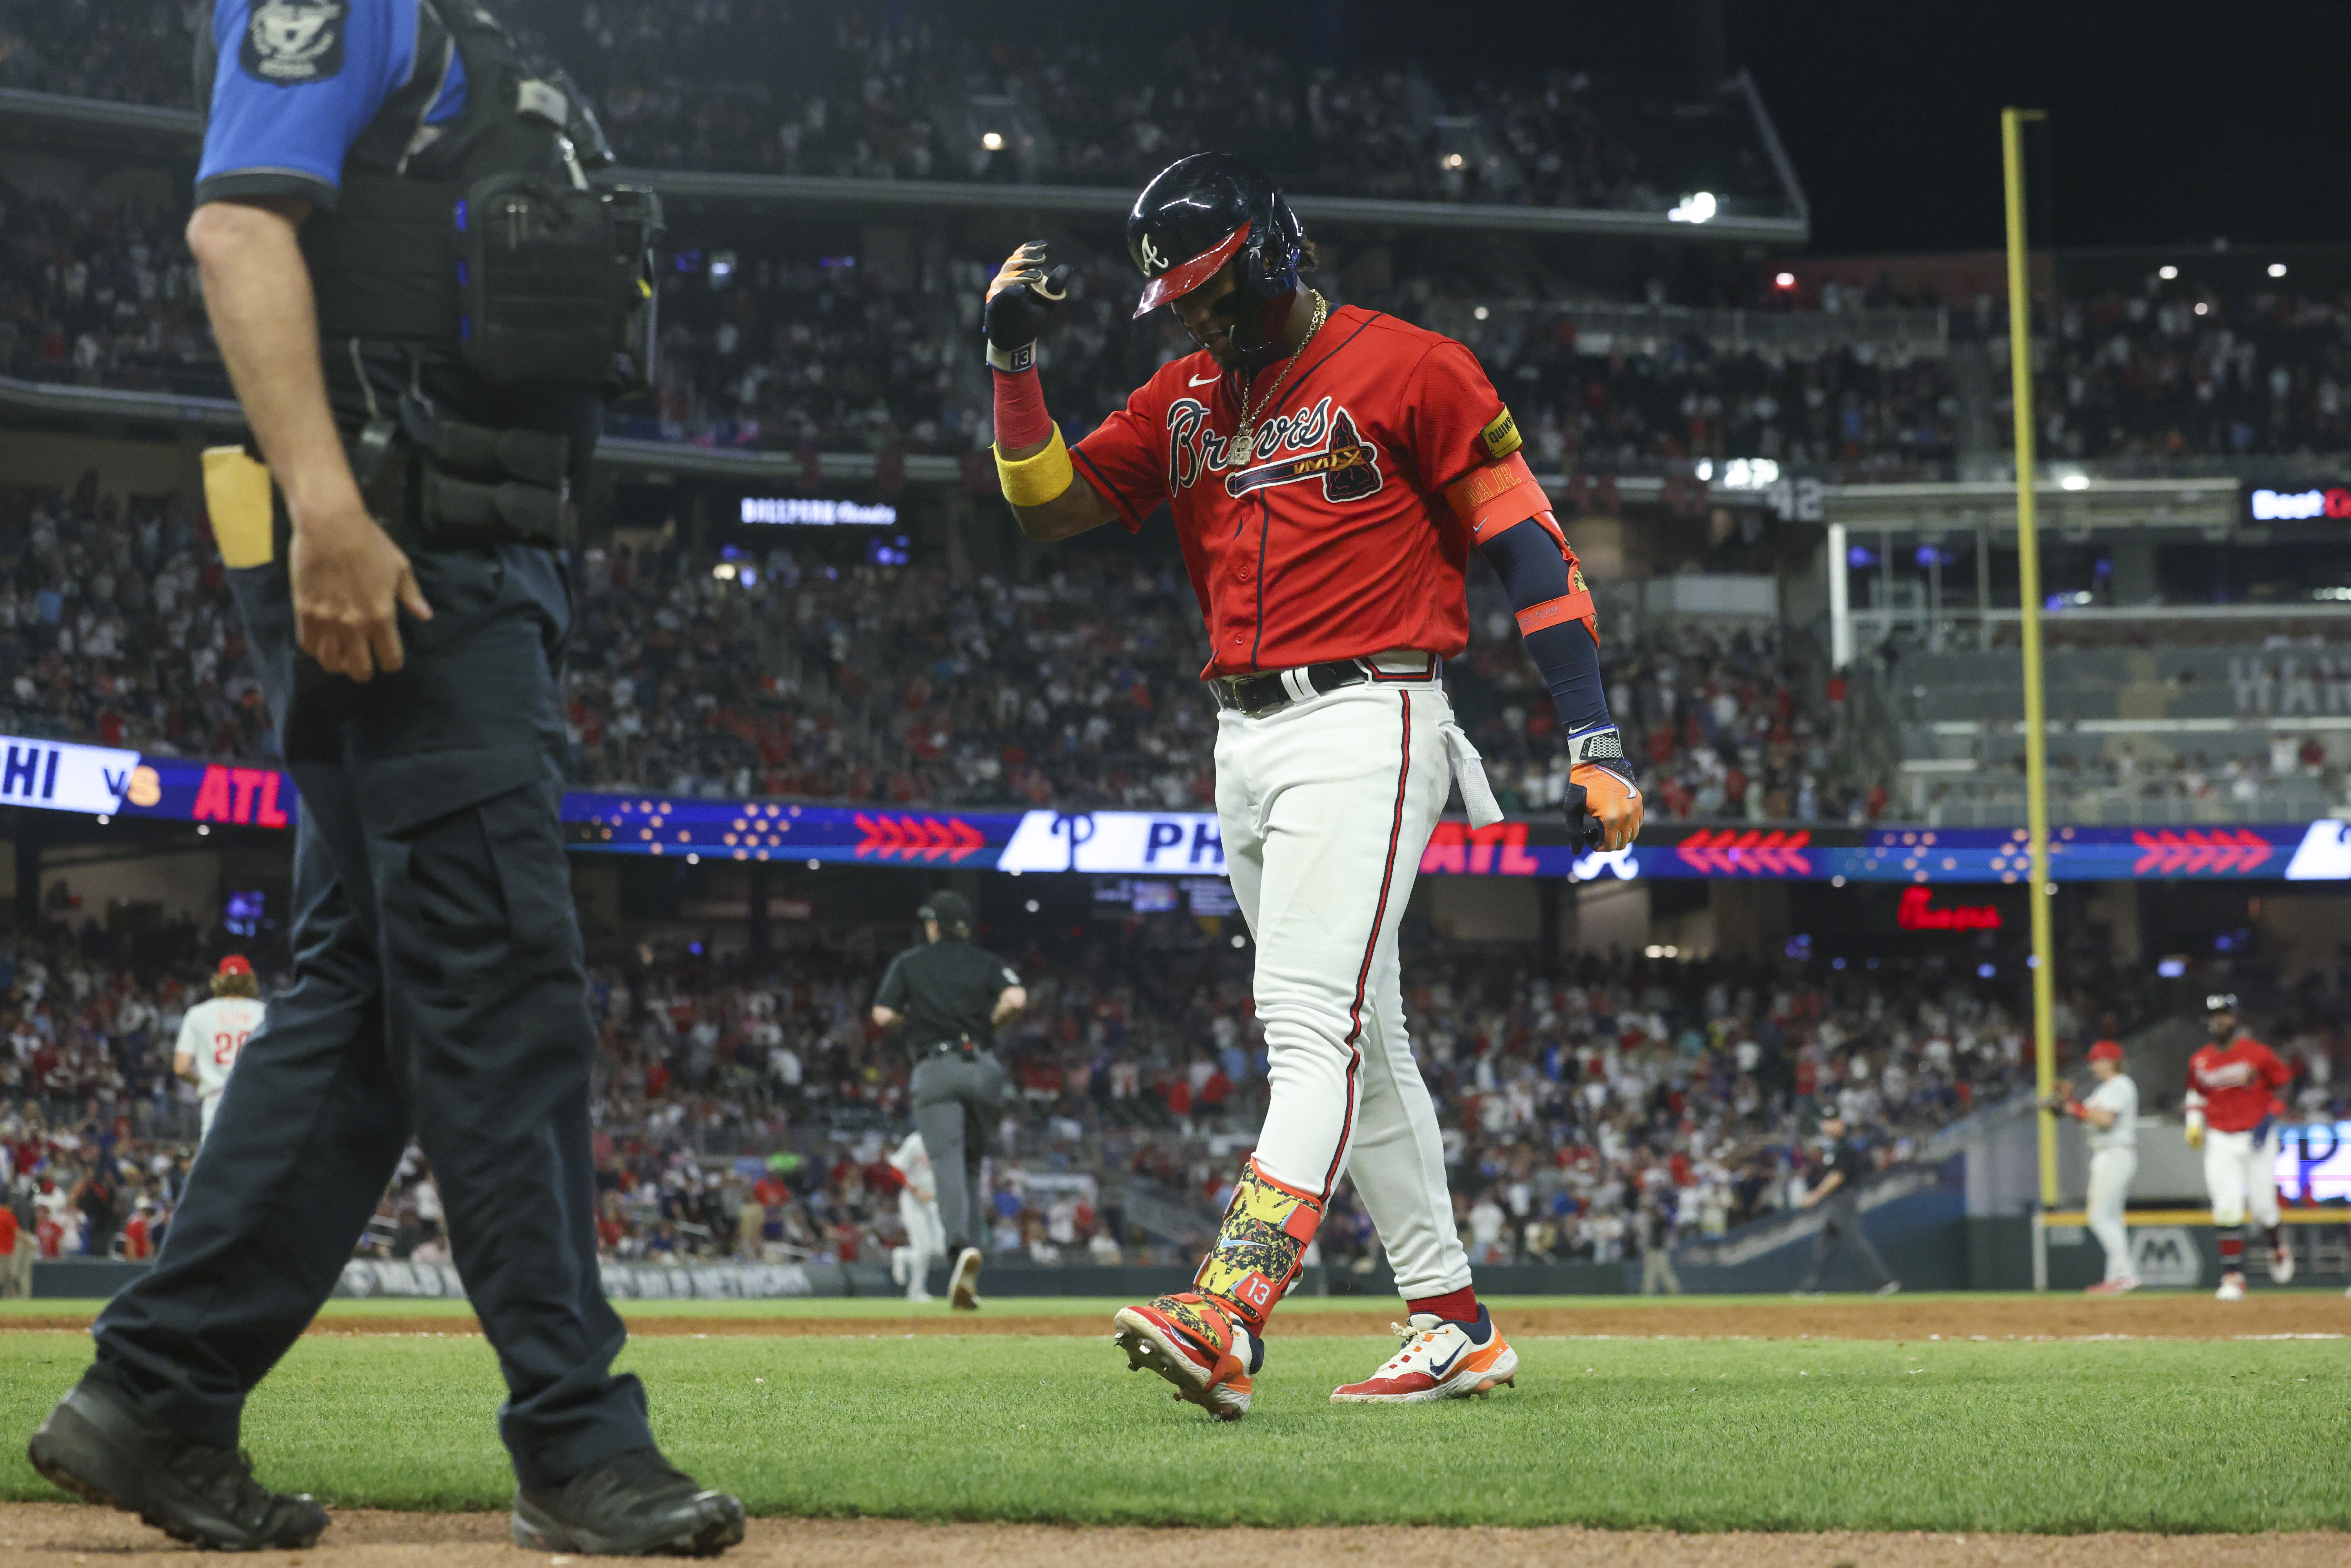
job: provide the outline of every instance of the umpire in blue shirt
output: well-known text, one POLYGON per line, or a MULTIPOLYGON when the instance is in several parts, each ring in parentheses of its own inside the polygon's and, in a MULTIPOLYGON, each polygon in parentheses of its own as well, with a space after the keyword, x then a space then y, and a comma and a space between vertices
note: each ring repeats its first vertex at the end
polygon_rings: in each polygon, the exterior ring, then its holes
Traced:
POLYGON ((214 329, 254 439, 204 455, 208 510, 300 800, 295 867, 295 974, 246 1047, 153 1272, 114 1300, 96 1322, 97 1361, 31 1439, 35 1468, 74 1493, 140 1513, 178 1539, 211 1548, 308 1547, 328 1523, 317 1504, 261 1487, 238 1448, 242 1405, 328 1298, 413 1134, 437 1174, 455 1259, 507 1385, 498 1423, 518 1479, 512 1528, 517 1543, 554 1552, 716 1552, 742 1539, 741 1504, 670 1469, 653 1444, 639 1380, 611 1370, 626 1332, 602 1293, 596 1251, 588 1102, 594 1042, 560 825, 559 674, 570 619, 562 558, 605 396, 647 375, 658 205, 647 193, 590 186, 610 150, 568 78, 533 66, 476 0, 217 0, 195 64, 207 124, 188 233, 214 329))

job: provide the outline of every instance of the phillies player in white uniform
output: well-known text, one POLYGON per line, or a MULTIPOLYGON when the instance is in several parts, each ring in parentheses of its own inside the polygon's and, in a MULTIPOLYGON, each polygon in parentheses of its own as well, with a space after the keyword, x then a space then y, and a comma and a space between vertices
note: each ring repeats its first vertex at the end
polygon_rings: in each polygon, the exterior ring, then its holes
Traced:
POLYGON ((927 1289, 927 1273, 933 1260, 946 1258, 946 1244, 930 1158, 920 1132, 910 1133, 888 1161, 904 1180, 897 1197, 907 1245, 893 1249, 893 1277, 906 1288, 906 1299, 914 1303, 934 1300, 927 1289))
POLYGON ((2241 1031, 2237 997, 2224 993, 2207 997, 2209 1042, 2191 1056, 2188 1075, 2186 1136, 2191 1148, 2201 1147, 2224 1274, 2216 1296, 2224 1301, 2241 1300, 2246 1287, 2241 1264, 2247 1213, 2265 1228, 2273 1281, 2287 1284, 2294 1275, 2292 1253, 2283 1244, 2275 1170, 2279 1150, 2277 1120, 2285 1111, 2280 1095, 2292 1080, 2291 1071, 2268 1047, 2241 1031))
POLYGON ((184 1017, 176 1044, 173 1063, 174 1074, 196 1085, 200 1098, 200 1139, 207 1135, 236 1061, 251 1033, 260 1026, 264 1013, 258 983, 248 959, 232 953, 223 958, 210 982, 212 998, 190 1009, 184 1017))
POLYGON ((2086 1206, 2089 1228, 2105 1251, 2105 1279, 2086 1289, 2089 1294, 2118 1294, 2137 1289, 2140 1281, 2132 1270, 2125 1218, 2127 1192, 2137 1166, 2136 1133, 2139 1100, 2134 1081, 2123 1071, 2124 1053, 2119 1042, 2108 1039, 2093 1044, 2087 1059, 2098 1082, 2087 1099, 2074 1098, 2070 1083, 2063 1084, 2054 1109, 2083 1122, 2091 1157, 2086 1206))
POLYGON ((1270 1103, 1264 1126, 1193 1289, 1120 1311, 1114 1336, 1128 1356, 1222 1419, 1249 1409, 1268 1315, 1292 1282, 1341 1173, 1348 1174, 1384 1241, 1412 1325, 1397 1355, 1334 1401, 1403 1403, 1478 1394, 1514 1380, 1518 1359, 1478 1300, 1453 1216, 1435 1110, 1405 1034, 1395 933, 1425 846, 1457 779, 1474 823, 1500 818, 1441 685, 1441 661, 1466 648, 1465 558, 1475 546, 1495 568, 1556 704, 1572 760, 1570 821, 1585 842, 1616 851, 1639 831, 1642 804, 1603 695, 1593 602, 1499 397, 1467 348, 1396 319, 1329 302, 1298 278, 1309 251, 1295 216, 1264 176, 1238 159, 1208 152, 1177 162, 1145 188, 1128 220, 1129 251, 1147 280, 1136 315, 1168 304, 1200 350, 1169 362, 1072 450, 1049 418, 1033 363, 1034 340, 1065 290, 1037 245, 1017 251, 991 285, 986 312, 1001 483, 1029 536, 1060 539, 1115 520, 1133 530, 1167 504, 1210 637, 1206 678, 1218 707, 1217 807, 1232 887, 1256 942, 1255 999, 1266 1037, 1270 1103))

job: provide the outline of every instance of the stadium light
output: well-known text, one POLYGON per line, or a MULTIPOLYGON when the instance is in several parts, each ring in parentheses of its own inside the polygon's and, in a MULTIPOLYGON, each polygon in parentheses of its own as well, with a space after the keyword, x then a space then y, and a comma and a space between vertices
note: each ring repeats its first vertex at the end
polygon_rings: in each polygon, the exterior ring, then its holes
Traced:
POLYGON ((1462 153, 1457 152, 1446 154, 1440 161, 1440 167, 1448 170, 1458 170, 1466 166, 1466 159, 1462 153))
POLYGON ((2288 268, 2284 263, 2273 263, 2268 267, 2267 271, 2268 276, 2273 278, 2283 278, 2287 274, 2288 268))
POLYGON ((994 131, 989 131, 983 133, 980 143, 986 151, 994 152, 1002 150, 1005 144, 1005 139, 1001 133, 994 131))
POLYGON ((715 579, 721 580, 735 580, 737 575, 737 569, 733 562, 722 561, 712 568, 712 574, 715 579))
POLYGON ((1489 315, 1489 308, 1483 305, 1475 307, 1472 313, 1475 319, 1481 321, 1488 319, 1489 315))
POLYGON ((1793 289, 1797 284, 1797 277, 1792 272, 1782 271, 1775 275, 1773 286, 1783 290, 1793 289))
POLYGON ((1701 224, 1708 222, 1718 214, 1718 201, 1712 193, 1703 190, 1684 194, 1679 204, 1669 210, 1667 215, 1670 221, 1701 224))
POLYGON ((2068 491, 2083 491, 2090 487, 2091 481, 2085 474, 2072 473, 2064 476, 2060 480, 2060 488, 2068 491))
POLYGON ((2205 302, 2199 301, 2195 304, 2193 313, 2199 317, 2208 314, 2209 307, 2205 302))
POLYGON ((2176 266, 2168 264, 2158 268, 2158 276, 2161 279, 2167 281, 2176 280, 2179 277, 2179 269, 2176 266))

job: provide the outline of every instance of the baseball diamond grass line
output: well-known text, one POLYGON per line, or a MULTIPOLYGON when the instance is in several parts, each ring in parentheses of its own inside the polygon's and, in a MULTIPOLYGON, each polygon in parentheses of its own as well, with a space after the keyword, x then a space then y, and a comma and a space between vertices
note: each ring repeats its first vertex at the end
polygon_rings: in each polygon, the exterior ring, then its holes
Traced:
MULTIPOLYGON (((633 1300, 614 1301, 624 1317, 782 1317, 898 1319, 915 1314, 948 1315, 944 1298, 917 1308, 893 1294, 859 1297, 805 1297, 749 1300, 633 1300)), ((1741 1295, 1716 1294, 1643 1297, 1614 1295, 1481 1296, 1498 1314, 1520 1308, 1614 1310, 1633 1306, 1663 1310, 1749 1306, 1785 1307, 1791 1300, 1785 1292, 1741 1295)), ((471 1315, 467 1303, 443 1298, 330 1299, 320 1311, 324 1317, 471 1315)), ((986 1297, 988 1312, 1008 1315, 1099 1315, 1105 1321, 1125 1300, 1113 1297, 986 1297)), ((1404 1310, 1399 1299, 1388 1292, 1322 1297, 1301 1294, 1285 1299, 1280 1310, 1284 1319, 1300 1313, 1384 1312, 1400 1319, 1404 1310)), ((0 1299, 0 1330, 9 1317, 83 1314, 94 1319, 103 1301, 74 1299, 0 1299)), ((2031 1292, 1912 1291, 1899 1299, 1904 1302, 1975 1303, 1996 1299, 2047 1301, 2031 1292)), ((1868 1305, 1878 1299, 1855 1295, 1820 1298, 1868 1305)))
MULTIPOLYGON (((1484 1400, 1403 1408, 1330 1406, 1330 1386, 1367 1374, 1384 1351, 1373 1339, 1304 1337, 1278 1345, 1247 1421, 1217 1425, 1102 1345, 1066 1337, 664 1339, 632 1343, 625 1362, 649 1383, 657 1434, 676 1461, 764 1513, 1103 1524, 1582 1524, 1675 1530, 2265 1531, 2351 1526, 2351 1342, 2172 1343, 1526 1340, 1520 1386, 1484 1400)), ((492 1422, 500 1389, 487 1346, 476 1338, 305 1339, 254 1397, 244 1435, 266 1480, 339 1505, 443 1510, 503 1507, 510 1484, 492 1422)), ((25 1463, 19 1441, 87 1363, 86 1344, 63 1333, 0 1334, 0 1500, 55 1498, 25 1463)))

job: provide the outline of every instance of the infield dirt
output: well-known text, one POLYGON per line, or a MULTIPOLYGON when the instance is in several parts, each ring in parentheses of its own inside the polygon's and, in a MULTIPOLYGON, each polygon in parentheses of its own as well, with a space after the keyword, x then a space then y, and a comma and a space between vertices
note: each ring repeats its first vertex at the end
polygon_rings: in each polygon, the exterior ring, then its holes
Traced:
MULTIPOLYGON (((2245 1336, 2351 1334, 2351 1302, 2330 1291, 2259 1292, 2237 1303, 2222 1303, 2204 1294, 2145 1292, 2114 1299, 2075 1295, 1817 1299, 1713 1303, 1689 1299, 1569 1306, 1499 1307, 1496 1321, 1514 1338, 1568 1336, 1886 1340, 2122 1337, 2220 1341, 2245 1336)), ((1101 1313, 1026 1313, 1009 1302, 977 1313, 950 1315, 939 1310, 889 1316, 743 1315, 739 1316, 657 1315, 637 1307, 627 1314, 632 1335, 894 1337, 904 1335, 1104 1336, 1116 1303, 1105 1302, 1101 1313)), ((1277 1314, 1276 1336, 1384 1336, 1402 1312, 1396 1304, 1353 1312, 1316 1302, 1317 1310, 1277 1314)), ((312 1334, 372 1336, 478 1333, 475 1320, 463 1314, 371 1315, 323 1316, 308 1330, 312 1334)), ((88 1329, 89 1315, 57 1313, 0 1319, 0 1332, 88 1329)))
MULTIPOLYGON (((1411 1563, 1417 1568, 2331 1568, 2351 1560, 2351 1533, 2176 1536, 2111 1534, 2059 1537, 1858 1532, 1692 1535, 1566 1528, 1532 1530, 1386 1528, 1193 1531, 907 1522, 884 1520, 756 1521, 744 1545, 718 1561, 748 1568, 928 1568, 944 1562, 967 1568, 1101 1568, 1120 1563, 1176 1562, 1204 1550, 1263 1568, 1319 1568, 1327 1563, 1411 1563)), ((318 1546, 307 1552, 261 1553, 241 1560, 257 1564, 305 1563, 326 1568, 501 1568, 548 1563, 582 1568, 598 1560, 523 1552, 508 1543, 504 1515, 345 1511, 318 1546)), ((192 1568, 222 1561, 217 1555, 183 1552, 129 1516, 67 1504, 0 1504, 0 1559, 22 1568, 57 1568, 107 1562, 192 1568)))

